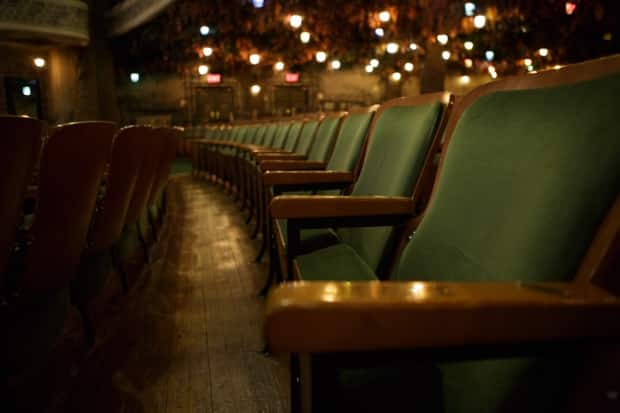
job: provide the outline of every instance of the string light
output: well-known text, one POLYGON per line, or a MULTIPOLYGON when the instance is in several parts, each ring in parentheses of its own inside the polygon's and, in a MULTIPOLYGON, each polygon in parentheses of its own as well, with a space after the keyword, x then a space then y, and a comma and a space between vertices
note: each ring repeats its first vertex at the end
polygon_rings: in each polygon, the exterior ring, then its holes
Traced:
POLYGON ((549 54, 549 50, 546 48, 540 48, 538 51, 539 55, 542 57, 547 57, 549 54))
POLYGON ((297 14, 294 14, 290 16, 289 21, 290 26, 294 28, 298 28, 301 27, 303 21, 303 17, 302 16, 297 14))
POLYGON ((483 15, 476 15, 473 20, 474 26, 475 28, 480 29, 484 28, 486 24, 486 17, 483 15))
POLYGON ((473 66, 473 60, 471 58, 468 58, 464 59, 464 64, 466 68, 472 68, 473 66))
POLYGON ((399 50, 399 46, 397 43, 391 42, 392 43, 388 43, 386 47, 386 51, 390 54, 396 54, 399 50))
POLYGON ((257 84, 255 84, 250 87, 250 92, 253 96, 257 96, 261 91, 261 86, 257 84))
POLYGON ((374 71, 374 67, 370 64, 369 64, 365 66, 365 71, 368 73, 372 73, 374 71))
POLYGON ((409 48, 414 51, 417 50, 418 46, 416 43, 410 43, 409 48))
POLYGON ((259 64, 261 60, 261 56, 258 54, 254 53, 249 56, 249 60, 250 64, 254 65, 258 65, 259 64))
POLYGON ((213 53, 213 49, 210 47, 204 47, 203 50, 203 55, 206 57, 208 57, 212 55, 213 53))
POLYGON ((285 65, 282 61, 279 61, 274 64, 274 70, 278 71, 282 71, 284 69, 285 65))
POLYGON ((205 25, 202 25, 199 30, 201 35, 203 36, 207 36, 210 32, 210 27, 205 25))
POLYGON ((37 68, 41 68, 45 67, 46 63, 45 59, 40 57, 36 57, 38 58, 34 58, 33 62, 34 64, 37 68))
POLYGON ((136 72, 132 72, 134 73, 130 73, 130 81, 133 83, 138 83, 140 80, 140 74, 136 72))
POLYGON ((436 36, 437 40, 441 45, 445 45, 448 43, 449 37, 447 34, 440 34, 436 36))
POLYGON ((374 58, 370 60, 370 63, 371 67, 376 68, 378 67, 380 62, 379 61, 378 59, 374 58))
POLYGON ((449 60, 451 56, 451 52, 446 50, 444 50, 441 55, 443 60, 447 61, 449 60))
POLYGON ((523 60, 523 64, 526 66, 531 66, 533 62, 532 59, 528 58, 526 58, 523 60))
POLYGON ((392 81, 396 82, 400 81, 402 77, 401 73, 397 72, 393 72, 390 77, 392 81))
POLYGON ((376 28, 374 32, 377 37, 383 37, 385 33, 383 28, 379 27, 380 28, 376 28))
POLYGON ((414 64, 410 62, 406 62, 403 67, 405 71, 410 72, 412 72, 414 69, 414 64))
POLYGON ((386 10, 379 12, 379 17, 380 21, 384 22, 388 22, 389 21, 391 17, 389 11, 384 11, 386 10))
POLYGON ((203 76, 207 74, 209 70, 209 67, 206 65, 201 65, 198 67, 198 71, 199 75, 203 76))
POLYGON ((465 43, 464 41, 464 47, 465 49, 470 51, 471 50, 474 48, 474 43, 470 41, 466 41, 465 43))
POLYGON ((310 40, 311 36, 309 32, 305 31, 300 33, 300 39, 302 43, 308 43, 310 40))
POLYGON ((331 68, 334 70, 339 70, 341 67, 341 62, 338 60, 335 60, 331 61, 331 68))
POLYGON ((325 62, 327 58, 327 54, 323 51, 319 51, 315 54, 315 58, 317 62, 321 63, 325 62))
POLYGON ((469 17, 473 16, 475 12, 476 8, 476 5, 472 2, 466 2, 464 5, 465 15, 469 17))
POLYGON ((485 57, 487 61, 493 61, 495 57, 495 55, 494 51, 490 50, 486 50, 488 51, 485 51, 485 57))

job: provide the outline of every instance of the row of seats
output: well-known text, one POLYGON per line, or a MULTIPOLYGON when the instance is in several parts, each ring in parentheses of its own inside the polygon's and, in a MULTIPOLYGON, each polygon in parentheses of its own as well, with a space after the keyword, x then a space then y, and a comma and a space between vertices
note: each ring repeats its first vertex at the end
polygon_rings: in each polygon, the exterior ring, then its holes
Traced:
POLYGON ((148 263, 147 235, 153 240, 162 223, 165 206, 165 188, 172 162, 175 158, 177 141, 180 130, 173 128, 153 128, 145 126, 129 126, 118 129, 114 122, 79 122, 56 126, 46 134, 40 121, 26 117, 2 116, 0 122, 0 283, 2 298, 2 379, 26 370, 41 361, 61 336, 71 303, 79 310, 84 322, 85 337, 89 345, 94 344, 96 336, 89 312, 89 304, 101 291, 113 264, 120 276, 125 293, 129 288, 125 267, 133 258, 135 248, 141 242, 148 263))
POLYGON ((616 124, 615 97, 620 90, 620 55, 545 72, 508 78, 481 86, 459 99, 440 94, 398 99, 364 111, 272 123, 213 128, 195 144, 195 174, 223 186, 255 213, 265 248, 271 249, 272 278, 290 281, 272 290, 267 302, 266 335, 270 350, 291 352, 292 407, 294 411, 393 411, 411 410, 432 412, 567 411, 585 400, 607 410, 614 401, 609 389, 591 387, 588 380, 605 373, 584 362, 601 343, 617 344, 620 315, 620 145, 616 124))

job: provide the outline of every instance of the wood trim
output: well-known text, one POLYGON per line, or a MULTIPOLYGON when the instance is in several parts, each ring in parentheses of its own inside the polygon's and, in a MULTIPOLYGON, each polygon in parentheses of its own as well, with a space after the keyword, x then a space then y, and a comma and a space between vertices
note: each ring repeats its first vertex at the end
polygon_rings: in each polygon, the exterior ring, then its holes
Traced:
POLYGON ((260 166, 262 171, 275 170, 273 171, 282 170, 288 171, 301 170, 324 170, 326 166, 325 162, 318 161, 296 160, 264 160, 266 161, 261 161, 260 166))
MULTIPOLYGON (((353 175, 349 172, 323 171, 297 171, 267 171, 263 176, 263 183, 267 186, 290 184, 300 185, 301 184, 308 185, 326 183, 337 183, 350 184, 353 180, 353 175)), ((314 199, 313 195, 310 199, 314 199)))
POLYGON ((570 339, 620 338, 620 330, 609 327, 620 324, 620 299, 595 286, 576 283, 456 283, 378 282, 296 282, 283 284, 272 291, 267 300, 265 329, 269 348, 275 351, 315 352, 352 351, 387 349, 412 349, 480 345, 489 345, 570 339))
POLYGON ((299 219, 308 218, 347 217, 366 217, 379 215, 411 216, 414 212, 413 208, 414 204, 410 198, 400 197, 374 196, 355 197, 351 196, 321 196, 317 195, 305 196, 295 196, 279 196, 274 198, 271 203, 271 214, 273 218, 299 219))

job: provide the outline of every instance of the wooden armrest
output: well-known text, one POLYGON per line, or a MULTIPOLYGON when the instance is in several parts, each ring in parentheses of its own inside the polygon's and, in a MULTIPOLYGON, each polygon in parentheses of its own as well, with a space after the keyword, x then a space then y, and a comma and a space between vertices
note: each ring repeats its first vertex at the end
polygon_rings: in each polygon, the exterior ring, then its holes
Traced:
POLYGON ((260 162, 260 166, 262 171, 275 170, 284 170, 288 171, 293 170, 325 170, 326 162, 317 161, 297 160, 265 160, 260 162))
POLYGON ((285 153, 262 153, 254 155, 255 159, 260 162, 267 160, 305 160, 307 156, 294 153, 283 152, 285 153))
POLYGON ((326 352, 368 350, 442 348, 482 345, 513 344, 571 339, 620 338, 620 299, 595 286, 572 283, 468 283, 378 282, 298 282, 283 284, 272 291, 267 300, 266 319, 266 335, 268 344, 273 351, 308 352, 326 352))
POLYGON ((271 213, 273 218, 288 219, 353 217, 386 216, 412 217, 414 213, 414 203, 412 199, 404 197, 366 196, 318 196, 314 195, 308 196, 288 195, 290 196, 276 196, 271 203, 271 213))

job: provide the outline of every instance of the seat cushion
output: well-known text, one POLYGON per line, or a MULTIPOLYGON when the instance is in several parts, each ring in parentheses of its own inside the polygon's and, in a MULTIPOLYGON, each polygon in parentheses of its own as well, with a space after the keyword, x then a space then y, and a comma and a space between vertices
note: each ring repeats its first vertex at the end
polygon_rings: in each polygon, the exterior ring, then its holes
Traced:
POLYGON ((373 281, 377 279, 373 271, 360 256, 356 253, 354 249, 345 244, 337 244, 329 247, 317 250, 308 254, 301 255, 296 258, 300 273, 300 279, 308 281, 373 281))
MULTIPOLYGON (((339 240, 336 234, 332 229, 322 228, 318 228, 316 229, 304 229, 300 231, 301 249, 302 253, 308 253, 317 249, 324 248, 339 242, 339 240)), ((288 244, 287 235, 287 220, 283 219, 278 219, 276 223, 278 230, 281 235, 281 240, 285 246, 288 244)))

